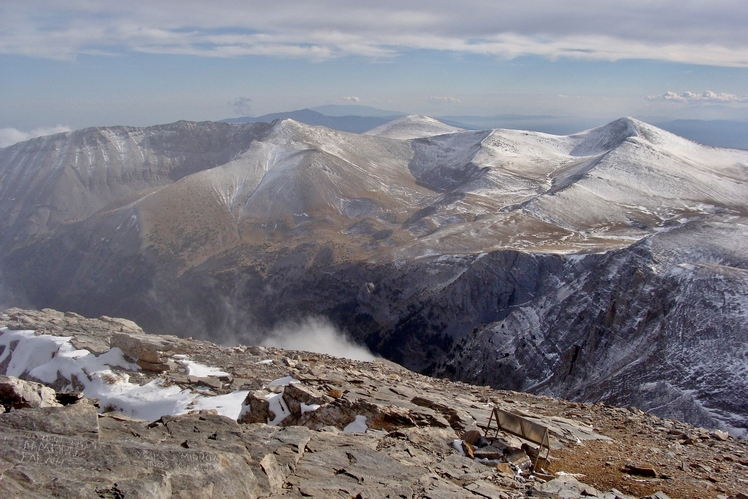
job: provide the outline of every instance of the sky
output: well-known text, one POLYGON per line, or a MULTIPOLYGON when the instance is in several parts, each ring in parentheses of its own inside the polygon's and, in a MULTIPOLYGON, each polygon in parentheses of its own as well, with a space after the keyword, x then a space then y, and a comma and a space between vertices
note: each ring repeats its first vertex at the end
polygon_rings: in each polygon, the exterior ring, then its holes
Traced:
POLYGON ((120 1, 98 0, 0 1, 0 147, 25 138, 89 126, 127 125, 142 126, 185 120, 212 120, 293 110, 329 104, 357 104, 408 113, 441 116, 541 115, 601 125, 626 115, 652 122, 669 119, 748 120, 748 4, 743 0, 676 1, 534 0, 390 1, 324 0, 120 1))

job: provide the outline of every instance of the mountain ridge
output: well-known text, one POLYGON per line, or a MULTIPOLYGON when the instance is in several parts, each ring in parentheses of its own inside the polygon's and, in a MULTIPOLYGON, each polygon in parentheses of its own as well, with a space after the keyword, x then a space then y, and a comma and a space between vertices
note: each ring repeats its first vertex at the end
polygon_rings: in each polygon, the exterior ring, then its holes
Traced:
POLYGON ((397 118, 397 115, 385 116, 357 116, 351 115, 335 116, 331 116, 306 108, 301 110, 278 113, 273 113, 256 117, 246 117, 232 118, 221 120, 223 122, 236 124, 237 123, 262 122, 269 123, 281 119, 292 119, 313 126, 325 126, 334 129, 355 133, 362 133, 388 122, 393 119, 397 118))
POLYGON ((746 427, 747 408, 718 377, 741 384, 740 378, 723 371, 721 364, 734 365, 737 373, 746 361, 735 349, 719 349, 722 361, 694 349, 694 344, 722 334, 735 344, 745 341, 744 274, 747 259, 736 248, 745 247, 748 188, 748 152, 705 147, 628 117, 568 137, 516 130, 462 131, 438 124, 436 136, 417 118, 407 139, 348 133, 283 119, 270 124, 180 123, 143 128, 92 129, 33 140, 0 150, 0 275, 4 280, 0 301, 132 318, 154 332, 210 337, 216 341, 258 341, 284 321, 322 315, 376 352, 418 371, 501 386, 516 386, 588 401, 615 400, 741 434, 746 427), (648 358, 654 367, 643 371, 623 347, 633 338, 658 353, 648 358), (514 349, 512 365, 483 353, 501 339, 514 349), (638 381, 623 387, 614 374, 596 367, 602 360, 638 381), (667 365, 666 352, 681 359, 683 365, 667 365), (720 312, 725 296, 730 296, 730 314, 720 312), (706 385, 688 372, 702 368, 706 385), (640 394, 654 386, 653 404, 640 394), (680 397, 698 387, 700 398, 680 397), (679 336, 669 323, 691 332, 679 336))
MULTIPOLYGON (((529 130, 558 135, 574 134, 577 130, 593 127, 596 123, 588 119, 575 118, 570 116, 543 115, 499 114, 490 116, 450 115, 434 116, 440 121, 451 126, 473 130, 504 128, 529 130)), ((662 129, 705 145, 727 148, 748 149, 746 129, 748 125, 745 121, 725 120, 678 119, 666 121, 661 117, 652 117, 640 116, 639 119, 662 129)), ((314 107, 308 110, 333 118, 352 117, 365 118, 385 118, 389 121, 408 114, 395 111, 388 111, 361 105, 328 105, 314 107)), ((293 118, 311 125, 320 124, 341 130, 359 133, 367 131, 354 119, 352 128, 346 120, 328 120, 323 123, 315 113, 308 121, 298 110, 284 113, 274 113, 255 118, 231 118, 223 121, 247 119, 260 119, 267 122, 286 117, 293 118)), ((372 121, 371 128, 383 124, 372 121)))

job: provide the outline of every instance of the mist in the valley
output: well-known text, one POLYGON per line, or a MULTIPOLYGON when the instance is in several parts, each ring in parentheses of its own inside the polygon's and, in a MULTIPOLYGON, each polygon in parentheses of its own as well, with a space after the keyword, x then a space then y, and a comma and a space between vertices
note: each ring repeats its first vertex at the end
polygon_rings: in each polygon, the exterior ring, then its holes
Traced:
POLYGON ((17 292, 13 291, 10 287, 6 285, 2 272, 0 270, 0 311, 4 310, 11 307, 28 308, 33 308, 25 296, 23 296, 17 292))
POLYGON ((262 342, 262 346, 269 346, 293 350, 300 350, 326 354, 355 360, 372 361, 376 357, 364 347, 356 344, 350 340, 346 334, 340 331, 326 319, 317 317, 305 319, 299 322, 288 322, 274 328, 262 342))
POLYGON ((184 337, 189 336, 229 346, 253 344, 287 349, 320 353, 356 360, 370 361, 376 358, 365 346, 358 345, 343 331, 323 316, 298 317, 280 322, 268 328, 257 321, 250 307, 240 306, 229 297, 217 294, 211 295, 210 306, 203 309, 187 306, 173 300, 174 296, 155 287, 150 290, 148 302, 158 311, 162 330, 152 331, 145 327, 146 332, 157 332, 163 334, 174 334, 184 337))

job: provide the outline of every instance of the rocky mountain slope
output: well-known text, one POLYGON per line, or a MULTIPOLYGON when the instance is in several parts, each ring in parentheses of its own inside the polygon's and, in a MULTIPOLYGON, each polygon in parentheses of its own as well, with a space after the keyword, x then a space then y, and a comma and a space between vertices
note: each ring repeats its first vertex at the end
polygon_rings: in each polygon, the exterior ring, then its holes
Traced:
POLYGON ((516 498, 529 497, 569 498, 595 496, 609 499, 719 497, 743 498, 748 482, 748 444, 719 431, 710 431, 673 420, 664 420, 635 409, 622 409, 603 404, 584 404, 425 377, 386 361, 360 362, 311 353, 253 346, 225 347, 198 340, 144 334, 134 322, 115 318, 86 319, 74 313, 10 309, 0 314, 0 492, 3 497, 206 497, 516 498), (551 461, 541 469, 532 470, 533 446, 506 432, 480 439, 494 406, 549 429, 551 461))
POLYGON ((627 117, 575 135, 559 136, 511 130, 462 131, 423 117, 406 117, 360 136, 285 120, 270 124, 180 123, 146 128, 96 128, 36 139, 0 150, 0 278, 3 303, 72 310, 90 316, 122 316, 139 322, 149 332, 209 338, 217 342, 257 342, 280 323, 321 315, 373 351, 420 372, 591 402, 606 401, 743 435, 748 427, 747 383, 748 259, 743 250, 747 243, 748 152, 704 147, 627 117))

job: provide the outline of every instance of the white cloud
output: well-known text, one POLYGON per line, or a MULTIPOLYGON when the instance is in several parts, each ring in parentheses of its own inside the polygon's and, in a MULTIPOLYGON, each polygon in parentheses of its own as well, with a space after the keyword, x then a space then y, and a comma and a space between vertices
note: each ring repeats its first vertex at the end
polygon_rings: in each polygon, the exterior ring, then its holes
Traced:
POLYGON ((249 116, 252 110, 252 99, 247 97, 239 97, 229 104, 233 109, 235 113, 241 116, 249 116))
POLYGON ((748 95, 737 95, 726 93, 718 93, 708 90, 701 93, 696 93, 687 91, 680 94, 669 91, 664 94, 656 96, 648 96, 647 100, 672 102, 677 103, 707 103, 714 104, 737 103, 748 103, 748 95))
POLYGON ((71 131, 71 128, 63 125, 57 125, 52 127, 42 127, 34 129, 29 132, 24 132, 14 128, 4 128, 0 129, 0 148, 6 147, 16 143, 32 139, 33 138, 65 132, 71 131))
POLYGON ((345 96, 340 98, 342 100, 353 103, 359 103, 360 100, 359 97, 353 96, 345 96))
POLYGON ((298 323, 288 323, 275 328, 267 339, 263 341, 263 345, 287 349, 316 352, 357 360, 371 361, 375 358, 366 348, 355 344, 347 336, 336 329, 329 321, 319 318, 310 318, 298 323))
POLYGON ((51 0, 4 2, 0 8, 0 53, 66 58, 85 53, 141 52, 226 57, 261 55, 321 60, 344 56, 361 56, 375 59, 392 57, 409 50, 431 50, 493 55, 509 58, 525 54, 551 58, 566 57, 603 60, 642 58, 712 65, 748 67, 748 11, 743 2, 733 0, 663 1, 600 2, 593 0, 502 2, 434 0, 427 5, 412 0, 372 2, 360 0, 318 0, 313 10, 302 0, 247 2, 243 0, 225 0, 220 7, 201 0, 134 0, 124 3, 70 0, 63 3, 51 0))
POLYGON ((433 104, 458 104, 462 101, 458 98, 447 96, 429 96, 427 100, 433 104))

